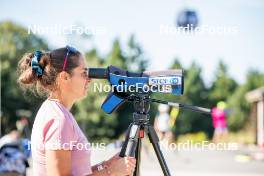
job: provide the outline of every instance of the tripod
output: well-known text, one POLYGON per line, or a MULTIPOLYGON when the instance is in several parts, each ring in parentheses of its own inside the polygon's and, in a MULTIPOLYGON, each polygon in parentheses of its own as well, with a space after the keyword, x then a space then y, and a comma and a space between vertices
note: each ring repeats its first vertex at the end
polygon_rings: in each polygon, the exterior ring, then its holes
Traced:
POLYGON ((149 123, 149 114, 148 114, 150 107, 150 98, 149 94, 140 94, 137 96, 132 97, 134 98, 129 99, 129 101, 133 101, 134 106, 133 121, 129 126, 124 143, 121 149, 120 153, 120 157, 129 156, 135 157, 137 162, 136 163, 136 167, 133 176, 139 176, 140 174, 141 151, 141 147, 142 139, 144 137, 145 132, 149 138, 152 145, 154 149, 156 155, 159 161, 159 163, 165 176, 171 176, 169 170, 159 146, 159 139, 153 127, 149 123))

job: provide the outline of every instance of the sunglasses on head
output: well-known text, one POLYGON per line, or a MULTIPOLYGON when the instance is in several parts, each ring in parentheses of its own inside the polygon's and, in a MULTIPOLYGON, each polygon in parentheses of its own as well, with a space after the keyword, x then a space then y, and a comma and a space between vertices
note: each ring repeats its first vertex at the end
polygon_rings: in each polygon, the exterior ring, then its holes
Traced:
POLYGON ((70 53, 76 54, 77 52, 77 50, 73 47, 67 45, 66 47, 67 51, 66 55, 64 59, 63 67, 63 71, 65 71, 67 65, 68 59, 68 57, 70 53))

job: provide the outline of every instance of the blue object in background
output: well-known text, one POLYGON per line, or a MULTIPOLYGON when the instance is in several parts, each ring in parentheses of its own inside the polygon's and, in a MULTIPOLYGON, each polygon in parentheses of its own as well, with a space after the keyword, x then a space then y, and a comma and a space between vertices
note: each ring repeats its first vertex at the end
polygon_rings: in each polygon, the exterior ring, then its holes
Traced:
POLYGON ((26 138, 25 138, 21 140, 22 148, 23 148, 23 152, 28 159, 31 155, 31 149, 30 140, 26 138))

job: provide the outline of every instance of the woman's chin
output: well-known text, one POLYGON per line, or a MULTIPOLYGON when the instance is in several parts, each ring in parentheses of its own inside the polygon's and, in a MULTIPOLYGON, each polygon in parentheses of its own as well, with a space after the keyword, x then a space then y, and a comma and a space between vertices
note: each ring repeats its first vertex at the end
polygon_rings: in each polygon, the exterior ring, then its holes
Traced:
POLYGON ((86 87, 83 91, 83 96, 86 96, 88 92, 88 89, 86 87))
POLYGON ((87 91, 88 90, 84 91, 80 94, 78 95, 77 100, 79 100, 84 99, 87 95, 87 91))

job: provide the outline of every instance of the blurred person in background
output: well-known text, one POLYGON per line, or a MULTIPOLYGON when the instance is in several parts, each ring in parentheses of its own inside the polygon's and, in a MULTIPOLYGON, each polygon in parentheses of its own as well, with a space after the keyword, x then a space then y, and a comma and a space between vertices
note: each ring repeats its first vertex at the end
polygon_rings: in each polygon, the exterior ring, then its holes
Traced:
POLYGON ((30 139, 30 135, 29 122, 28 118, 24 116, 23 116, 16 122, 16 126, 18 130, 22 136, 28 139, 30 139))
POLYGON ((29 165, 27 160, 27 156, 23 153, 23 149, 21 143, 20 137, 20 133, 16 129, 12 129, 12 130, 1 138, 0 139, 0 175, 7 176, 18 176, 25 175, 26 173, 26 168, 30 166, 29 165))
POLYGON ((160 140, 169 140, 170 132, 170 119, 169 110, 169 106, 164 104, 160 104, 158 107, 158 112, 155 118, 154 125, 154 126, 156 130, 160 140))
POLYGON ((173 107, 170 112, 170 117, 169 124, 170 128, 169 137, 169 141, 172 142, 174 141, 174 136, 173 131, 175 131, 176 125, 176 120, 178 116, 180 111, 179 112, 179 108, 173 107))
POLYGON ((222 101, 221 101, 217 103, 217 107, 214 107, 212 110, 212 114, 211 112, 212 117, 212 121, 214 129, 213 142, 215 143, 222 142, 226 140, 228 135, 227 123, 226 118, 227 118, 227 114, 225 110, 226 110, 226 103, 222 101))
POLYGON ((15 129, 12 129, 11 131, 2 137, 0 139, 0 148, 6 144, 18 144, 19 142, 20 137, 20 133, 15 129))

